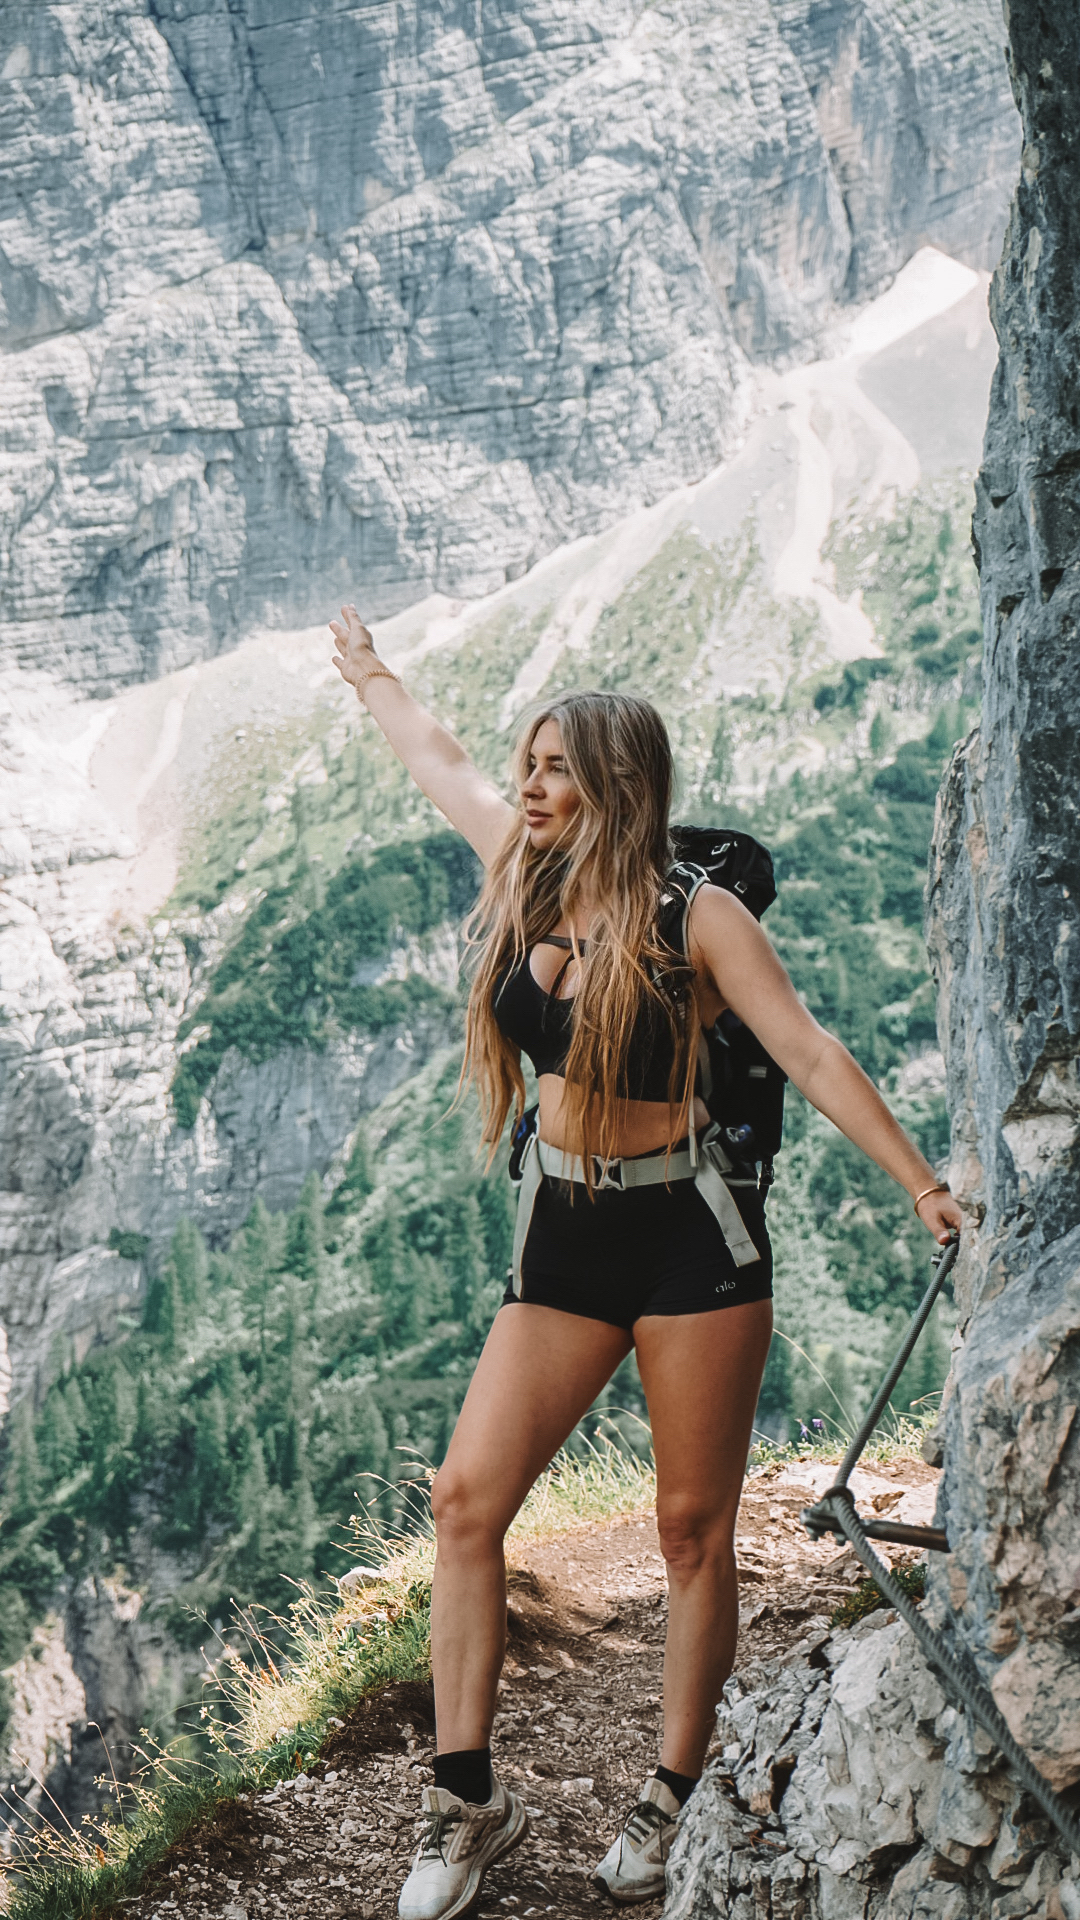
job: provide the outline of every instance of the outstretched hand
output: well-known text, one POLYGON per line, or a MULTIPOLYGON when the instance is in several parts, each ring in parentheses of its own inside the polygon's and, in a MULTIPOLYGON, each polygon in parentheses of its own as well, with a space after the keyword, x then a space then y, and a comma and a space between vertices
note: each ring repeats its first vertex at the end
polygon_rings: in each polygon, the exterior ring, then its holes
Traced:
POLYGON ((364 626, 354 605, 348 604, 341 607, 341 620, 330 620, 329 625, 338 649, 332 661, 345 681, 354 685, 365 677, 374 648, 373 638, 369 630, 364 626))
POLYGON ((918 1217, 941 1245, 945 1245, 963 1228, 964 1216, 961 1207, 952 1194, 946 1191, 933 1191, 920 1200, 917 1210, 918 1217))

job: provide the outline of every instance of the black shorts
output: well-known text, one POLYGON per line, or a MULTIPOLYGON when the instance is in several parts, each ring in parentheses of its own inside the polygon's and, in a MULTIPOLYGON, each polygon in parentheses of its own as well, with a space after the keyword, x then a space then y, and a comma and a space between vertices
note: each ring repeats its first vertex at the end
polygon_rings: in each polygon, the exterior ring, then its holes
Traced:
MULTIPOLYGON (((736 1267, 715 1216, 691 1178, 645 1187, 599 1190, 591 1202, 580 1183, 572 1190, 551 1176, 544 1176, 537 1192, 522 1256, 522 1299, 631 1330, 641 1316, 691 1314, 772 1298, 772 1254, 764 1219, 764 1201, 753 1186, 735 1188, 732 1195, 761 1259, 736 1267)), ((511 1281, 504 1296, 504 1305, 516 1300, 511 1281)))

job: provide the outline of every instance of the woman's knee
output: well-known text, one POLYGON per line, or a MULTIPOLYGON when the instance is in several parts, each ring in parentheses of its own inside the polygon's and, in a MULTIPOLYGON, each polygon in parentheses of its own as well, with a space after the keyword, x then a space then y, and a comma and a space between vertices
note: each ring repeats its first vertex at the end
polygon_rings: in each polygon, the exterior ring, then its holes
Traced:
POLYGON ((459 1542, 472 1546, 486 1540, 500 1544, 506 1530, 493 1510, 483 1480, 465 1471, 444 1466, 436 1473, 431 1490, 432 1510, 438 1544, 445 1549, 459 1542))
POLYGON ((731 1557, 733 1551, 732 1520, 712 1504, 691 1496, 667 1496, 658 1503, 657 1521, 661 1550, 670 1571, 681 1573, 695 1573, 709 1563, 721 1564, 731 1557))

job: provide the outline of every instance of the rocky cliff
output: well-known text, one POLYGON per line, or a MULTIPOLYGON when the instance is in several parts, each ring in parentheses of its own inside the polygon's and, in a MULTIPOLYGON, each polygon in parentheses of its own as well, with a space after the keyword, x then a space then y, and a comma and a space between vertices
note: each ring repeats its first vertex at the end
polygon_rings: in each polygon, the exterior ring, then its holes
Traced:
MULTIPOLYGON (((957 1283, 963 1327, 944 1418, 944 1478, 939 1510, 952 1552, 931 1566, 929 1617, 971 1653, 1016 1737, 1060 1790, 1080 1781, 1077 1520, 1080 1497, 1080 1203, 1076 1161, 1078 1032, 1077 843, 1080 557, 1077 292, 1080 279, 1080 45, 1075 14, 1018 0, 1009 9, 1013 83, 1024 126, 1023 166, 991 305, 1000 344, 975 521, 985 632, 983 725, 956 755, 942 798, 932 865, 929 926, 954 1114, 954 1182, 972 1215, 957 1283)), ((995 1920, 1080 1915, 1080 1883, 1056 1841, 924 1663, 899 1622, 807 1643, 801 1668, 731 1682, 720 1720, 730 1784, 715 1773, 681 1830, 669 1918, 726 1914, 995 1915, 995 1920)))
MULTIPOLYGON (((8 1810, 37 1809, 49 1798, 63 1816, 76 1823, 86 1812, 99 1812, 107 1802, 110 1762, 122 1778, 127 1775, 147 1722, 165 1725, 177 1700, 196 1695, 206 1666, 197 1650, 182 1651, 160 1624, 147 1619, 140 1594, 101 1576, 87 1576, 56 1597, 56 1609, 36 1628, 27 1652, 5 1673, 7 1721, 3 1731, 4 1792, 8 1810)), ((17 1820, 5 1830, 1 1851, 7 1851, 18 1826, 17 1820)))
MULTIPOLYGON (((156 1259, 179 1218, 191 1218, 218 1244, 239 1229, 257 1193, 274 1209, 292 1205, 308 1172, 326 1173, 359 1121, 446 1040, 446 1021, 425 1013, 377 1033, 343 1033, 323 1049, 293 1046, 260 1063, 228 1052, 193 1128, 178 1127, 169 1090, 177 1067, 179 1026, 201 983, 184 943, 192 944, 193 926, 129 932, 116 949, 70 932, 58 953, 27 912, 23 931, 39 937, 26 945, 41 967, 21 1006, 23 1031, 0 1036, 0 1066, 9 1069, 0 1110, 0 1147, 4 1168, 0 1207, 0 1308, 12 1349, 16 1392, 45 1384, 61 1361, 80 1359, 98 1340, 114 1338, 142 1298, 143 1269, 108 1244, 118 1226, 143 1238, 156 1259)), ((10 1377, 4 1344, 0 1391, 10 1377)))
POLYGON ((516 576, 551 547, 705 472, 729 448, 741 422, 749 364, 808 355, 840 304, 865 297, 927 238, 972 263, 991 265, 1015 163, 1015 128, 991 0, 675 1, 659 6, 552 0, 300 9, 269 0, 253 12, 220 0, 13 0, 4 7, 0 107, 0 315, 4 388, 0 652, 102 691, 215 653, 256 622, 295 624, 359 587, 373 612, 406 604, 430 587, 475 594, 516 576))

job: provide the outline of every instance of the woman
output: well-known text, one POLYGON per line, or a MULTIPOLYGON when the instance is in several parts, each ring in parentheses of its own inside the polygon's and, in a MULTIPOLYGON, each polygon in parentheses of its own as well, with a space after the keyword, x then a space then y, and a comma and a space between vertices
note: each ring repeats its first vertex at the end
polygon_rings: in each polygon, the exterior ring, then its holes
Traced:
POLYGON ((511 1284, 488 1337, 431 1496, 438 1542, 430 1621, 437 1724, 436 1784, 424 1794, 429 1829, 398 1903, 402 1920, 449 1920, 474 1904, 486 1866, 521 1840, 527 1823, 521 1801, 492 1776, 489 1743, 507 1629, 503 1538, 527 1491, 633 1347, 654 1432, 658 1525, 669 1581, 662 1758, 595 1876, 615 1900, 630 1902, 657 1896, 677 1815, 700 1776, 720 1694, 734 1658, 738 1614, 734 1529, 755 1406, 771 1334, 771 1263, 761 1201, 752 1182, 729 1194, 697 1141, 710 1118, 693 1085, 699 1031, 728 1007, 747 1023, 804 1095, 909 1191, 921 1219, 943 1244, 961 1223, 960 1209, 849 1053, 808 1014, 759 925, 732 894, 704 884, 687 914, 693 991, 678 993, 678 968, 657 938, 656 919, 667 868, 672 761, 664 724, 646 701, 602 692, 562 696, 526 725, 517 760, 518 805, 509 805, 375 654, 370 634, 351 605, 331 624, 340 674, 355 687, 414 780, 476 851, 487 872, 473 931, 480 952, 468 1006, 467 1067, 480 1088, 485 1140, 494 1151, 512 1103, 523 1105, 522 1049, 539 1077, 539 1130, 511 1284))

